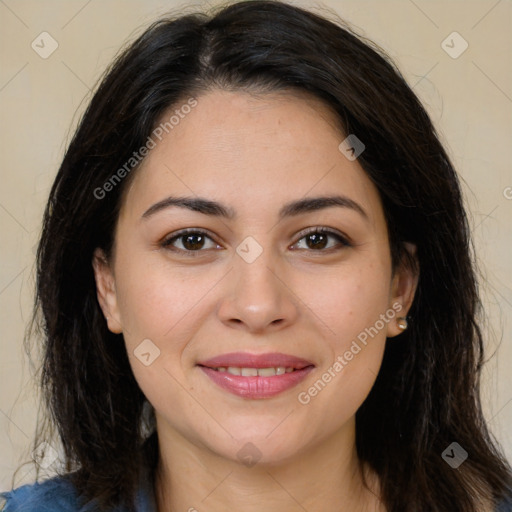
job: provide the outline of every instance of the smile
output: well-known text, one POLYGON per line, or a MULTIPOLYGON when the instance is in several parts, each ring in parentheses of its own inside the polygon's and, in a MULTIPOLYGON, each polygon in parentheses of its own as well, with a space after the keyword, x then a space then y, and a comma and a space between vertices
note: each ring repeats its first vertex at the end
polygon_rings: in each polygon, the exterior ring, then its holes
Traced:
POLYGON ((220 372, 225 372, 229 373, 233 375, 238 375, 244 377, 251 377, 256 376, 265 377, 269 377, 277 375, 281 375, 285 373, 290 373, 296 370, 291 367, 280 367, 258 368, 223 367, 213 368, 213 369, 220 372))
POLYGON ((316 367, 313 363, 304 359, 284 354, 276 353, 260 354, 232 353, 221 355, 203 362, 197 365, 209 378, 216 385, 228 392, 246 399, 260 399, 271 398, 292 388, 299 384, 316 367))

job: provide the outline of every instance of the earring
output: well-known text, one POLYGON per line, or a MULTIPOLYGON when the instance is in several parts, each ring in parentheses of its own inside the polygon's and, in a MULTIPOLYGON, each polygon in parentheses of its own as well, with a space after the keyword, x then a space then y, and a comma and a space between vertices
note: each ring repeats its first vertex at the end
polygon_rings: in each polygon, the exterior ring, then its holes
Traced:
POLYGON ((398 317, 397 319, 397 323, 398 327, 402 330, 406 330, 408 327, 407 317, 398 317))

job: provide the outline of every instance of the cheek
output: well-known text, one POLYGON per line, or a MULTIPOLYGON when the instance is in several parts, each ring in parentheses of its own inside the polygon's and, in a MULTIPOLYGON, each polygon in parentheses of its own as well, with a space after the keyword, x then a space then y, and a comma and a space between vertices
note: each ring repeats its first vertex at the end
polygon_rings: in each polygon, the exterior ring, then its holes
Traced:
POLYGON ((130 258, 120 258, 117 263, 116 284, 118 302, 126 348, 134 374, 142 390, 153 403, 157 403, 163 390, 177 399, 184 391, 171 376, 183 383, 186 379, 184 374, 186 350, 190 342, 195 336, 208 312, 211 289, 220 278, 217 272, 213 269, 208 272, 188 272, 182 267, 169 265, 163 258, 145 254, 137 256, 133 250, 130 258))
POLYGON ((330 277, 318 281, 321 286, 315 288, 315 293, 311 296, 309 306, 322 321, 316 323, 323 326, 323 330, 326 334, 323 340, 327 349, 316 379, 309 388, 301 389, 303 393, 299 398, 299 403, 318 411, 319 417, 330 418, 325 425, 327 429, 333 429, 353 415, 361 405, 373 386, 381 364, 386 341, 386 327, 388 322, 392 320, 394 311, 389 315, 389 287, 391 275, 384 257, 382 263, 377 260, 365 265, 348 265, 334 273, 330 277))
POLYGON ((135 378, 144 394, 157 410, 164 410, 169 407, 169 399, 180 411, 192 407, 190 393, 181 385, 185 380, 181 366, 182 354, 194 333, 195 325, 191 318, 201 314, 201 298, 206 294, 208 287, 197 280, 184 278, 179 269, 170 269, 169 265, 153 262, 151 256, 138 257, 132 253, 133 257, 119 260, 116 275, 116 288, 126 349, 135 378))
POLYGON ((180 267, 173 267, 160 257, 146 257, 133 257, 130 261, 125 260, 120 266, 121 270, 116 277, 118 302, 125 336, 131 343, 135 342, 137 337, 150 338, 161 343, 170 336, 175 339, 177 333, 181 333, 189 323, 190 314, 199 315, 201 310, 201 300, 208 292, 211 287, 212 275, 189 275, 180 267))
MULTIPOLYGON (((305 302, 317 325, 321 327, 332 348, 338 352, 345 349, 357 336, 376 323, 389 306, 390 272, 385 262, 381 263, 374 261, 365 265, 357 264, 347 264, 327 274, 301 277, 302 296, 307 298, 305 302)), ((381 328, 384 335, 386 330, 381 328)))

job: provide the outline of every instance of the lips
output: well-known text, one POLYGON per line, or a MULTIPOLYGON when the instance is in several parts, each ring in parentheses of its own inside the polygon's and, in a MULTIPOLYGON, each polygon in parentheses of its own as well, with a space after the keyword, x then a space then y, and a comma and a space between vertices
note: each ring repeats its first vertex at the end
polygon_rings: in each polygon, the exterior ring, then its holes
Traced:
POLYGON ((308 366, 314 366, 312 362, 289 355, 280 353, 252 354, 237 352, 218 356, 203 362, 198 363, 198 365, 211 368, 227 367, 250 368, 274 368, 279 367, 292 368, 298 370, 302 369, 308 366))
POLYGON ((221 355, 205 361, 198 363, 199 368, 217 385, 228 392, 247 399, 257 399, 270 398, 295 386, 304 379, 315 367, 313 363, 304 359, 281 353, 254 354, 240 353, 240 352, 221 355))

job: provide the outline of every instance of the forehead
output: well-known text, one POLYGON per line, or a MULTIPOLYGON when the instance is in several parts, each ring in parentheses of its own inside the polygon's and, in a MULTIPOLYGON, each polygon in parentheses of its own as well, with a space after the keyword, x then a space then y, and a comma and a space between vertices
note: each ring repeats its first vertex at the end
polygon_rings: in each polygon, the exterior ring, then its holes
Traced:
MULTIPOLYGON (((148 207, 169 195, 196 195, 220 201, 231 206, 238 213, 263 216, 277 210, 284 203, 310 195, 316 196, 342 193, 363 204, 370 214, 379 215, 380 203, 377 190, 357 161, 348 160, 338 148, 345 137, 335 114, 321 101, 306 94, 280 92, 256 96, 243 92, 230 92, 213 90, 198 96, 196 106, 179 116, 179 121, 163 134, 135 174, 123 201, 122 216, 140 216, 148 207)), ((177 103, 162 118, 163 123, 181 108, 177 103)))

